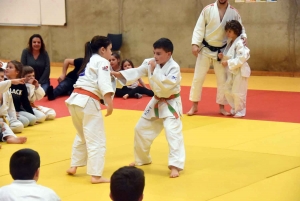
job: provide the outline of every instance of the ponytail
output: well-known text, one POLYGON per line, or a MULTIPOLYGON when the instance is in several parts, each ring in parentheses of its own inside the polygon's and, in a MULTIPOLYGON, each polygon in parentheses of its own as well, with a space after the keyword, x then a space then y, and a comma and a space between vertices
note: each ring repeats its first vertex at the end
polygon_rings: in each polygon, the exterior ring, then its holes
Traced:
POLYGON ((78 72, 78 75, 83 72, 86 66, 89 62, 93 54, 98 53, 99 49, 102 47, 104 47, 106 49, 111 43, 111 42, 107 37, 103 36, 94 36, 92 40, 85 43, 85 54, 83 62, 78 72))
POLYGON ((85 43, 85 53, 84 57, 83 62, 78 72, 78 75, 84 70, 91 57, 93 53, 90 46, 90 42, 91 41, 85 43))

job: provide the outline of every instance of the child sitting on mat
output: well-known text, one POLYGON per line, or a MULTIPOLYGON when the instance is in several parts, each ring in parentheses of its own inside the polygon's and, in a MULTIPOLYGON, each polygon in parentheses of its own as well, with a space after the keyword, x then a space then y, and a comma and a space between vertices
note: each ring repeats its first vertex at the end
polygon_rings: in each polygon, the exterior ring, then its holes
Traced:
MULTIPOLYGON (((148 89, 141 78, 140 77, 137 81, 132 84, 127 86, 123 86, 122 89, 120 89, 116 90, 116 92, 115 96, 118 97, 123 97, 124 99, 131 98, 138 98, 136 99, 142 98, 142 94, 145 94, 152 97, 154 94, 152 90, 148 89), (138 85, 140 84, 141 86, 138 85)), ((129 69, 134 68, 134 66, 131 60, 127 59, 126 59, 122 61, 121 66, 121 70, 125 70, 129 69)))
POLYGON ((34 69, 30 66, 24 66, 23 68, 23 72, 22 77, 25 78, 26 87, 28 92, 28 98, 30 102, 33 111, 38 123, 42 123, 46 120, 51 120, 55 119, 56 115, 56 113, 54 109, 41 106, 38 106, 34 104, 35 101, 40 100, 45 96, 45 92, 43 88, 41 87, 39 83, 35 78, 35 74, 34 69))

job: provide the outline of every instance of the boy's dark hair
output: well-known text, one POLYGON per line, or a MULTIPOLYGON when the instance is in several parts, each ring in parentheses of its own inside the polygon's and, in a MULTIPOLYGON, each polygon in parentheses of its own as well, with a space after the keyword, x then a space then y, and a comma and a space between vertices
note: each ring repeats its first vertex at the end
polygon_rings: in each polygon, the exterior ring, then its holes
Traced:
POLYGON ((4 72, 6 71, 2 68, 0 68, 0 72, 4 72))
POLYGON ((23 70, 23 64, 21 62, 14 60, 7 62, 13 64, 16 69, 16 71, 18 71, 19 72, 17 76, 17 78, 21 78, 23 70))
POLYGON ((40 158, 39 154, 35 151, 31 149, 25 148, 27 149, 22 149, 16 152, 11 156, 10 161, 10 173, 13 179, 16 180, 31 180, 33 179, 36 172, 40 166, 40 158))
POLYGON ((91 41, 86 42, 85 45, 85 54, 83 62, 78 72, 78 75, 84 70, 86 66, 93 54, 98 52, 101 47, 103 47, 106 49, 111 43, 111 42, 107 37, 103 36, 94 36, 91 41))
POLYGON ((30 51, 31 52, 33 51, 32 44, 33 38, 39 38, 41 41, 41 46, 40 50, 41 54, 43 52, 45 52, 45 45, 43 40, 40 34, 33 34, 29 39, 28 44, 28 48, 30 51))
POLYGON ((235 20, 230 20, 232 21, 228 21, 225 26, 225 31, 231 30, 238 36, 240 36, 242 32, 242 28, 243 30, 241 23, 240 25, 239 21, 235 20))
POLYGON ((164 50, 166 52, 171 52, 172 55, 173 53, 173 43, 171 42, 172 41, 166 38, 160 38, 160 39, 156 41, 153 45, 153 48, 156 49, 160 48, 164 50))
POLYGON ((128 59, 124 59, 121 63, 121 70, 124 70, 124 67, 123 66, 125 62, 129 62, 133 69, 134 67, 133 62, 132 61, 128 59))
POLYGON ((125 166, 125 167, 120 168, 116 171, 115 171, 111 177, 110 190, 113 201, 138 201, 139 199, 143 194, 143 192, 145 184, 145 179, 143 170, 139 169, 138 168, 129 166, 125 166))
POLYGON ((24 66, 23 68, 22 77, 25 77, 26 75, 34 72, 34 69, 30 66, 24 66))

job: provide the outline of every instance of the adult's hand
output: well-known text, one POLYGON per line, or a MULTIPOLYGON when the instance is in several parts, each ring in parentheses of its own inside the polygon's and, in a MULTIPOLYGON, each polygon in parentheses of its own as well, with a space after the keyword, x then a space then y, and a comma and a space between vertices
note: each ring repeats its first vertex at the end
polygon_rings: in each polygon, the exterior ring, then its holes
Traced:
POLYGON ((192 47, 192 54, 196 57, 197 57, 199 52, 200 52, 200 49, 198 45, 193 44, 192 47))

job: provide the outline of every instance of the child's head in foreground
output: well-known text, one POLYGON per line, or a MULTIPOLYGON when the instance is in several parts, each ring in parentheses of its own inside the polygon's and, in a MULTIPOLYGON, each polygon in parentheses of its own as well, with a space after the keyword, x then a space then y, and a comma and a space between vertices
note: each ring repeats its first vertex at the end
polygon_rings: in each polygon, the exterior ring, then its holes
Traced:
POLYGON ((27 149, 22 149, 15 152, 11 157, 9 166, 11 175, 14 180, 37 180, 39 176, 40 160, 40 158, 39 153, 31 149, 27 149))
POLYGON ((113 201, 141 201, 143 198, 143 192, 145 184, 145 178, 143 170, 130 166, 126 166, 121 168, 120 168, 116 171, 115 171, 111 177, 110 190, 110 196, 113 201))

